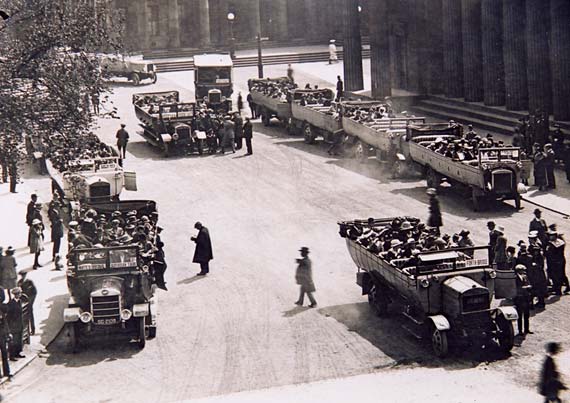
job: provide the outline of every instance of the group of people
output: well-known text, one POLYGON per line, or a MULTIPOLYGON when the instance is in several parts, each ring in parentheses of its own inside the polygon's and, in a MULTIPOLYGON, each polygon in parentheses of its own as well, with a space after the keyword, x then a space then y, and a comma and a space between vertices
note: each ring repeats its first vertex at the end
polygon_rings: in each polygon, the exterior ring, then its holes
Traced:
POLYGON ((368 123, 372 123, 383 119, 396 117, 395 113, 389 104, 381 104, 373 105, 367 108, 363 106, 352 106, 348 104, 343 107, 343 113, 345 117, 348 117, 357 122, 368 123))
POLYGON ((192 131, 200 130, 206 133, 208 149, 210 154, 216 154, 219 149, 222 154, 229 148, 234 154, 236 150, 241 150, 245 139, 247 155, 253 154, 252 137, 253 139, 253 125, 249 116, 244 119, 239 112, 224 115, 216 114, 210 109, 203 109, 198 113, 198 117, 192 123, 192 131))
POLYGON ((489 148, 496 148, 507 147, 502 140, 496 141, 494 140, 492 135, 490 134, 483 138, 477 135, 470 139, 467 135, 460 138, 451 139, 442 137, 438 137, 434 141, 427 145, 427 148, 454 160, 467 161, 473 160, 477 158, 480 149, 489 148))

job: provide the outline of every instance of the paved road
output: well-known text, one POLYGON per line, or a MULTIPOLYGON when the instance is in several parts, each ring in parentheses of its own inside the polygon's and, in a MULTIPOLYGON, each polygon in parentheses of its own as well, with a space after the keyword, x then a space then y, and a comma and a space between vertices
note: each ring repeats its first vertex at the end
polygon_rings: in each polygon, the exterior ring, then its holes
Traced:
MULTIPOLYGON (((521 347, 515 349, 512 357, 490 363, 472 354, 440 361, 432 359, 430 349, 403 332, 397 315, 380 319, 371 315, 355 281, 355 268, 337 231, 336 220, 411 214, 427 219, 426 185, 420 178, 391 182, 374 161, 364 164, 327 157, 324 147, 305 145, 300 138, 287 138, 279 127, 266 128, 255 123, 254 156, 245 156, 245 150, 225 155, 165 159, 134 134, 137 123, 129 103, 132 92, 182 88, 182 98, 191 99, 191 74, 175 73, 161 76, 158 85, 142 87, 116 86, 113 98, 133 137, 125 167, 137 171, 139 190, 124 197, 157 199, 166 246, 168 292, 160 292, 158 336, 141 352, 134 345, 94 346, 76 355, 64 354, 61 337, 50 347, 49 352, 19 375, 6 389, 9 402, 71 402, 78 401, 165 402, 361 374, 398 364, 415 368, 442 367, 449 371, 479 367, 501 372, 524 387, 533 388, 545 341, 553 339, 568 340, 569 325, 565 320, 570 298, 563 297, 533 319, 534 335, 530 335, 521 347), (319 308, 296 308, 297 288, 294 281, 294 260, 303 244, 311 248, 319 308), (189 240, 196 220, 202 221, 210 230, 214 245, 214 259, 208 278, 194 277, 199 268, 191 263, 193 247, 189 240)), ((499 204, 494 212, 472 213, 468 197, 448 189, 441 197, 445 230, 452 233, 464 228, 470 229, 476 242, 486 243, 485 221, 492 219, 505 226, 511 245, 526 233, 533 208, 529 205, 520 213, 507 204, 499 204)), ((100 130, 102 138, 112 143, 118 120, 102 120, 100 130)), ((253 69, 235 72, 241 90, 253 69)), ((559 228, 570 234, 570 225, 560 219, 559 228)), ((557 216, 546 214, 547 222, 559 220, 557 216)), ((310 80, 310 71, 301 78, 310 80)))

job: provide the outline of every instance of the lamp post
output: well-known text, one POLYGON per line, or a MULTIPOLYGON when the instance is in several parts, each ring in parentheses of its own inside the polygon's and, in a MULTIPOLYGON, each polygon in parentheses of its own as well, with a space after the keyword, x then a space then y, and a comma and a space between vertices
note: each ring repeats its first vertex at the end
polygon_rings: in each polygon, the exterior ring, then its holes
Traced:
POLYGON ((227 15, 227 19, 229 23, 230 46, 230 56, 232 60, 235 58, 235 40, 233 30, 233 24, 236 16, 233 12, 229 12, 227 15))
POLYGON ((263 78, 264 76, 263 68, 262 47, 262 41, 266 41, 270 38, 266 37, 262 37, 260 32, 258 32, 257 36, 256 36, 258 52, 258 58, 257 62, 258 66, 258 78, 263 78))

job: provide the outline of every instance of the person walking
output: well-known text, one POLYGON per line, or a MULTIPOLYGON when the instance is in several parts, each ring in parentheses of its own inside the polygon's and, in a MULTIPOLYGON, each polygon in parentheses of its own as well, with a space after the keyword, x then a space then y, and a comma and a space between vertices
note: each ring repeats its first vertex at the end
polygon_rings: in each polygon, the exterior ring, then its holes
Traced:
POLYGON ((559 353, 561 349, 559 344, 555 342, 551 342, 546 345, 547 355, 543 363, 539 385, 539 393, 545 397, 544 403, 560 403, 562 402, 559 396, 560 390, 567 390, 567 388, 562 381, 555 362, 554 357, 559 353))
POLYGON ((6 251, 0 262, 0 286, 5 289, 9 290, 16 287, 17 276, 16 271, 17 264, 16 260, 14 256, 15 251, 13 247, 9 246, 6 251))
POLYGON ((543 152, 539 143, 534 143, 533 148, 533 160, 534 166, 533 173, 535 182, 535 186, 537 186, 540 191, 545 191, 547 184, 546 163, 547 164, 546 158, 546 154, 543 152))
POLYGON ((334 61, 334 63, 338 62, 337 52, 337 48, 335 42, 337 42, 333 39, 331 39, 329 43, 329 65, 333 63, 334 61))
POLYGON ((2 304, 0 308, 0 351, 2 362, 2 376, 10 378, 12 377, 9 365, 8 347, 12 340, 12 335, 10 332, 6 310, 4 309, 5 305, 3 303, 5 298, 4 294, 4 290, 0 289, 0 304, 2 304))
POLYGON ((234 116, 234 132, 235 139, 236 149, 239 150, 243 147, 243 119, 237 111, 234 116))
POLYGON ((498 226, 495 230, 498 234, 494 251, 494 261, 497 270, 508 270, 508 262, 506 248, 507 250, 507 239, 504 235, 504 229, 502 226, 498 226))
POLYGON ((120 124, 121 128, 116 132, 117 145, 119 152, 119 157, 123 159, 126 159, 126 152, 127 144, 129 140, 129 135, 127 131, 125 129, 126 125, 124 124, 120 124))
POLYGON ((546 247, 546 243, 548 242, 548 238, 547 233, 548 228, 546 222, 542 217, 542 211, 538 208, 536 208, 533 213, 535 217, 530 221, 529 226, 529 232, 536 231, 538 235, 538 238, 543 246, 546 247))
POLYGON ((250 110, 252 119, 256 119, 257 117, 256 105, 255 104, 252 97, 251 93, 248 93, 246 100, 247 100, 250 110))
POLYGON ((247 154, 247 155, 251 155, 253 154, 252 147, 253 127, 249 117, 245 117, 245 123, 243 129, 244 137, 246 142, 247 154))
POLYGON ((287 71, 286 74, 288 79, 293 83, 294 83, 294 71, 291 64, 289 63, 287 67, 287 71))
POLYGON ((243 97, 241 92, 238 93, 237 104, 238 114, 241 115, 241 111, 242 111, 244 105, 243 104, 243 97))
POLYGON ((203 226, 201 222, 196 222, 194 228, 198 230, 197 236, 190 237, 192 241, 196 243, 196 247, 193 259, 193 263, 199 263, 201 270, 197 275, 201 276, 205 275, 209 273, 209 261, 213 259, 213 253, 210 235, 209 234, 209 230, 203 226))
POLYGON ((428 226, 436 229, 436 235, 439 236, 440 234, 440 228, 443 224, 442 218, 439 201, 438 201, 436 189, 432 188, 428 188, 426 192, 429 196, 429 209, 428 226))
POLYGON ((514 303, 518 314, 518 334, 534 334, 530 330, 529 326, 530 310, 531 286, 530 282, 526 274, 526 266, 519 264, 515 266, 516 282, 516 295, 514 299, 514 303))
POLYGON ((337 91, 336 98, 336 102, 339 102, 340 100, 344 95, 344 85, 340 75, 338 76, 337 77, 336 89, 337 91))
POLYGON ((300 292, 299 299, 294 303, 297 305, 302 306, 304 302, 304 297, 306 293, 310 302, 309 308, 317 307, 317 303, 312 294, 316 291, 312 276, 312 263, 308 256, 309 254, 309 247, 302 247, 299 251, 301 254, 301 258, 296 259, 298 266, 297 266, 295 278, 298 285, 300 285, 300 292))
POLYGON ((551 144, 547 143, 544 147, 544 151, 545 157, 544 162, 546 173, 547 184, 547 188, 552 189, 556 189, 555 174, 554 175, 555 161, 555 154, 551 144))
POLYGON ((35 334, 35 324, 33 307, 35 300, 37 296, 37 289, 33 281, 27 278, 27 270, 23 270, 19 272, 20 278, 17 283, 17 287, 21 288, 23 293, 28 297, 28 308, 29 316, 30 334, 33 335, 35 334))
POLYGON ((7 305, 7 311, 8 323, 13 339, 10 348, 10 360, 14 361, 18 358, 26 358, 22 353, 23 347, 23 317, 21 296, 22 292, 21 288, 17 287, 11 290, 12 298, 7 305))
POLYGON ((43 242, 44 236, 43 234, 41 221, 35 218, 32 223, 30 241, 30 253, 35 255, 34 259, 33 268, 35 270, 41 266, 39 262, 39 258, 40 254, 43 249, 43 242))

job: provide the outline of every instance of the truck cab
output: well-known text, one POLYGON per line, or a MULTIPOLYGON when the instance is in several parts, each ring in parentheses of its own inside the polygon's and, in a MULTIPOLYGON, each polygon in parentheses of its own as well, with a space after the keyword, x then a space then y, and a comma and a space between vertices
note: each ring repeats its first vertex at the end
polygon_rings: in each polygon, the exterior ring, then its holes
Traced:
POLYGON ((206 102, 209 108, 216 110, 223 109, 231 110, 231 96, 233 92, 233 62, 229 55, 225 54, 206 54, 194 56, 194 81, 196 98, 197 102, 206 102))

